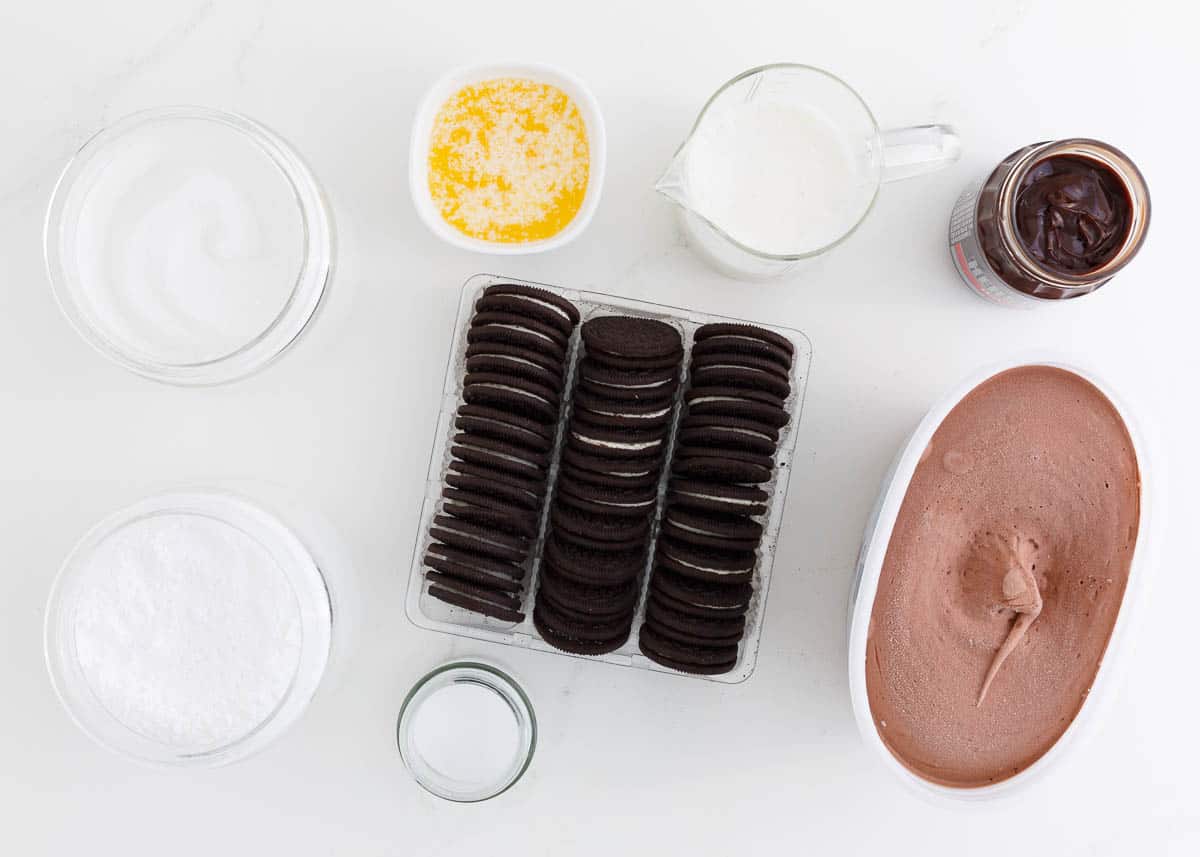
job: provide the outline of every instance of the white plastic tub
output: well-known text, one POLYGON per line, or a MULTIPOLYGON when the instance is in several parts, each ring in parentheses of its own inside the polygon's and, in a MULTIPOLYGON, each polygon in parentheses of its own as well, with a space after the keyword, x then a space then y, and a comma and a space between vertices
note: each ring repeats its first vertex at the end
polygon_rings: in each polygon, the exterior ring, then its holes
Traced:
POLYGON ((541 252, 564 246, 580 235, 590 222, 598 206, 604 181, 606 161, 606 133, 598 102, 583 82, 562 69, 544 64, 504 62, 477 65, 454 70, 442 77, 429 89, 418 106, 413 123, 410 149, 409 182, 412 199, 420 218, 433 233, 450 244, 462 249, 495 255, 521 255, 541 252), (441 106, 456 92, 464 86, 482 81, 506 77, 527 79, 554 86, 566 93, 577 106, 586 126, 590 158, 588 184, 582 205, 571 222, 557 234, 542 240, 520 243, 497 243, 471 237, 460 232, 442 218, 429 192, 428 159, 434 120, 441 106))
POLYGON ((916 793, 940 803, 982 802, 1024 791, 1093 733, 1115 688, 1125 643, 1142 597, 1151 563, 1149 545, 1156 541, 1151 530, 1162 520, 1161 494, 1144 439, 1131 412, 1109 385, 1089 372, 1061 361, 1036 359, 1010 362, 973 374, 930 409, 894 460, 867 524, 849 600, 849 679, 852 705, 860 734, 887 768, 916 793), (1047 365, 1070 371, 1093 384, 1108 397, 1124 422, 1133 444, 1142 482, 1139 529, 1124 597, 1107 647, 1088 696, 1072 723, 1045 755, 1019 774, 995 784, 973 788, 953 787, 930 782, 907 768, 892 754, 878 734, 869 705, 865 670, 868 629, 882 567, 896 520, 921 454, 948 414, 976 387, 999 372, 1025 365, 1047 365))

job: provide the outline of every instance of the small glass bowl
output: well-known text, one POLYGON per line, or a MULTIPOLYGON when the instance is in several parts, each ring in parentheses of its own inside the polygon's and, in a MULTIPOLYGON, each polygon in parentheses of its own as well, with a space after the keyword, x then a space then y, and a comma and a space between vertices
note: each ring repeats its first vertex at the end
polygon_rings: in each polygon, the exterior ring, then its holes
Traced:
POLYGON ((511 677, 497 668, 484 663, 469 661, 457 661, 442 665, 421 678, 414 686, 402 704, 397 725, 397 740, 402 759, 417 783, 432 794, 451 801, 467 803, 487 800, 506 791, 521 778, 531 762, 536 745, 537 728, 533 707, 527 696, 511 677), (468 685, 496 695, 506 711, 512 715, 516 742, 511 760, 496 776, 484 779, 468 778, 438 769, 422 752, 419 730, 416 726, 422 708, 435 693, 457 685, 468 685))
POLYGON ((332 218, 322 192, 310 169, 283 139, 255 121, 233 113, 187 106, 158 108, 129 115, 89 139, 66 166, 52 194, 44 230, 45 262, 56 300, 70 323, 87 342, 115 363, 153 380, 182 385, 213 385, 242 378, 266 366, 296 341, 316 312, 332 274, 334 251, 332 218))
MULTIPOLYGON (((242 759, 266 747, 295 723, 307 708, 322 681, 330 656, 333 626, 332 603, 326 581, 310 550, 286 524, 265 509, 237 495, 207 489, 186 489, 151 496, 108 516, 89 531, 69 554, 52 586, 47 605, 44 632, 45 656, 52 684, 66 711, 82 731, 102 746, 139 761, 166 767, 215 767, 242 759), (96 572, 88 567, 93 554, 121 531, 157 516, 171 516, 175 521, 194 516, 266 551, 284 577, 296 601, 300 643, 295 668, 281 697, 263 720, 228 742, 206 746, 191 746, 169 743, 135 729, 110 710, 90 684, 76 643, 77 611, 96 572)), ((158 605, 148 604, 133 592, 133 610, 144 613, 158 605)))

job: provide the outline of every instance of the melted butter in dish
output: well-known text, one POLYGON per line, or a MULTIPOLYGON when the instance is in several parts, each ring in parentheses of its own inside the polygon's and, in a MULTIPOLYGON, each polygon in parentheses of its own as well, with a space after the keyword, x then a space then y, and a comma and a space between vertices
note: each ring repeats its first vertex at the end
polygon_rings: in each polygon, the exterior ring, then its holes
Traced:
POLYGON ((1100 390, 1073 372, 1048 366, 1025 366, 999 373, 972 390, 945 418, 915 470, 895 524, 881 573, 868 631, 866 662, 868 699, 876 728, 891 753, 915 774, 938 784, 967 788, 990 785, 1017 774, 1041 758, 1069 728, 1090 691, 1122 603, 1139 528, 1141 488, 1136 452, 1120 414, 1100 390))

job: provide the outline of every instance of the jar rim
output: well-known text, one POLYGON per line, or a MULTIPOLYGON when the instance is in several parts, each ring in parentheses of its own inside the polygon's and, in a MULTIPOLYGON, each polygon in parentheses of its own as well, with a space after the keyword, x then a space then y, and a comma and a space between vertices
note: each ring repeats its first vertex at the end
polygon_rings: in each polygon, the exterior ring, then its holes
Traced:
POLYGON ((1014 163, 999 190, 999 235, 1005 250, 1025 276, 1070 292, 1086 293, 1110 279, 1132 260, 1144 242, 1151 211, 1149 191, 1143 175, 1131 159, 1115 146, 1090 138, 1069 138, 1033 146, 1014 163), (1054 271, 1046 267, 1028 253, 1017 235, 1015 224, 1015 213, 1019 188, 1031 169, 1054 156, 1073 156, 1099 162, 1122 182, 1131 204, 1131 219, 1120 249, 1112 258, 1099 267, 1081 274, 1072 274, 1054 271))

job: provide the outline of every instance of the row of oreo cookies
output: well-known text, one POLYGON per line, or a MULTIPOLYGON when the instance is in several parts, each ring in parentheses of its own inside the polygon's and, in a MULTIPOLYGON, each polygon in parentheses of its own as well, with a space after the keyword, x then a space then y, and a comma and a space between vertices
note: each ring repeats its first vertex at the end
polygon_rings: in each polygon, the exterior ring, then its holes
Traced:
POLYGON ((673 326, 656 320, 623 316, 604 316, 588 320, 581 327, 583 354, 576 367, 575 384, 550 514, 533 615, 535 627, 546 642, 569 653, 597 655, 616 650, 628 640, 639 598, 651 537, 651 525, 658 507, 660 482, 675 412, 683 352, 681 336, 673 326))
POLYGON ((522 604, 528 562, 539 528, 563 401, 567 362, 572 336, 581 319, 577 307, 551 292, 521 285, 501 284, 488 287, 477 301, 468 332, 462 402, 455 415, 449 465, 443 486, 442 501, 430 529, 431 542, 424 558, 428 595, 451 605, 509 622, 523 622, 522 604))
POLYGON ((715 674, 729 672, 736 666, 748 608, 754 591, 753 582, 769 495, 764 485, 772 479, 780 430, 787 425, 794 346, 784 336, 747 324, 709 324, 695 331, 683 417, 680 422, 639 642, 642 653, 659 664, 688 673, 715 674))

